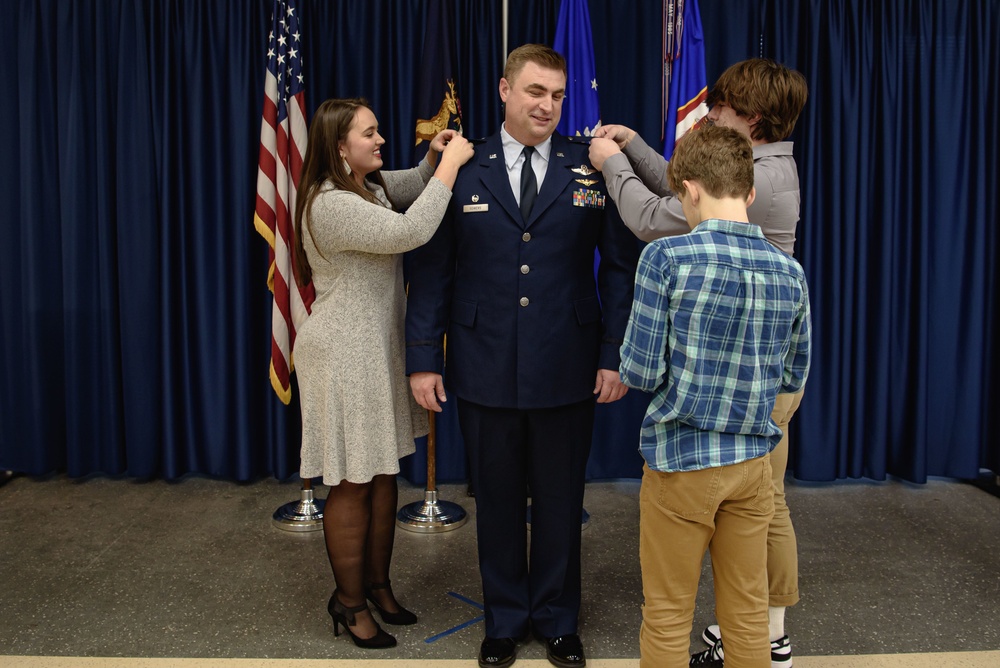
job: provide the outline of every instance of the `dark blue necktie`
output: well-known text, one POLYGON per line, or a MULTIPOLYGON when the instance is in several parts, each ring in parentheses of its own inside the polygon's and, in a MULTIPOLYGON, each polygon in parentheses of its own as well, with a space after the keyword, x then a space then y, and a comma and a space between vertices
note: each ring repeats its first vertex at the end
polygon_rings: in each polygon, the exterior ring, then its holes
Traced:
POLYGON ((521 168, 520 183, 520 210, 523 218, 526 222, 530 214, 537 195, 537 183, 534 171, 531 164, 531 157, 535 149, 527 146, 523 148, 524 161, 521 168))

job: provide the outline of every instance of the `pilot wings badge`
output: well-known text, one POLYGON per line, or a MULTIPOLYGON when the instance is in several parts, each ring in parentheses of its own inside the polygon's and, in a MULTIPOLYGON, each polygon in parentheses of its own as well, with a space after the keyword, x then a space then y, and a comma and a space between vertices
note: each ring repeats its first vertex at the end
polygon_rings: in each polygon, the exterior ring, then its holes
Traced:
POLYGON ((572 172, 579 174, 583 176, 588 176, 598 171, 591 168, 586 165, 581 165, 580 167, 572 168, 571 169, 572 172))

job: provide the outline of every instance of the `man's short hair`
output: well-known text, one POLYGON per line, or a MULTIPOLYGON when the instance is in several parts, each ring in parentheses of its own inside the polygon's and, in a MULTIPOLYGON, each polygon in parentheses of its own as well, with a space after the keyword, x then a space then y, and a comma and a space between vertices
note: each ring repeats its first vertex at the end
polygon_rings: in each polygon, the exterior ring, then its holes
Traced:
POLYGON ((709 93, 707 102, 710 107, 720 103, 730 106, 740 117, 749 118, 759 115, 761 119, 751 128, 752 139, 770 142, 781 141, 791 134, 808 97, 808 87, 803 74, 769 59, 750 59, 733 64, 722 73, 709 93))
POLYGON ((711 197, 747 199, 754 184, 754 171, 752 145, 747 137, 735 129, 721 126, 707 126, 685 134, 677 144, 667 167, 667 177, 670 188, 679 195, 684 193, 683 181, 697 181, 711 197))
POLYGON ((531 62, 544 68, 558 70, 567 76, 567 65, 563 56, 548 46, 539 44, 527 44, 516 48, 509 55, 506 62, 504 73, 504 77, 510 85, 526 64, 531 62))

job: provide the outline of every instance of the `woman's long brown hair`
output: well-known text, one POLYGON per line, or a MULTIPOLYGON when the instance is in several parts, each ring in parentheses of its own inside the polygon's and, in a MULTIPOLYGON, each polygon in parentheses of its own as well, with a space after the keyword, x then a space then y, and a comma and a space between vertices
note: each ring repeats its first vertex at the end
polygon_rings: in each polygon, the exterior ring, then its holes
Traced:
MULTIPOLYGON (((376 204, 382 204, 373 193, 359 185, 348 173, 340 156, 339 144, 347 135, 354 122, 359 107, 369 108, 367 100, 360 98, 327 100, 319 106, 309 127, 307 147, 298 188, 298 195, 294 215, 294 235, 293 252, 297 281, 300 286, 308 285, 312 279, 312 271, 302 243, 304 220, 312 204, 325 182, 330 181, 336 188, 352 192, 376 204)), ((379 171, 375 171, 366 177, 385 189, 385 183, 379 171)))

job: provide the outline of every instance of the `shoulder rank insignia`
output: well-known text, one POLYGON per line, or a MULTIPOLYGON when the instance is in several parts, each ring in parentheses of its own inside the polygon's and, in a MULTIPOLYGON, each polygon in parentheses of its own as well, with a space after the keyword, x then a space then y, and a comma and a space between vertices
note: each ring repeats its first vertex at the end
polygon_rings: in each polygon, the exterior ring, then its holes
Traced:
POLYGON ((591 168, 586 165, 581 165, 580 167, 572 168, 571 169, 572 172, 579 174, 583 176, 587 176, 596 172, 597 171, 591 168))

